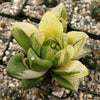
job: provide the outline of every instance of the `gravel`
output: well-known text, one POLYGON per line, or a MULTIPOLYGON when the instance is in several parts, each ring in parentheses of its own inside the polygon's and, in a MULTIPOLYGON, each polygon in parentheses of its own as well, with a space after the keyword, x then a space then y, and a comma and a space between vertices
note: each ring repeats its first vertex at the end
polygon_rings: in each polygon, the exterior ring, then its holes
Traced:
POLYGON ((77 0, 77 5, 74 9, 74 11, 71 23, 71 27, 77 30, 86 31, 95 35, 100 36, 100 22, 98 22, 94 19, 91 17, 90 9, 91 1, 93 0, 77 0))
POLYGON ((86 56, 87 57, 82 58, 82 62, 85 64, 90 68, 92 68, 97 69, 95 68, 100 69, 100 40, 94 40, 90 38, 87 40, 86 47, 88 47, 91 51, 91 53, 86 56))
MULTIPOLYGON (((15 22, 16 20, 4 17, 1 17, 0 15, 0 60, 8 44, 8 42, 11 36, 11 33, 8 26, 8 22, 15 22)), ((5 59, 6 59, 6 58, 5 57, 5 59)))
POLYGON ((17 15, 20 11, 20 10, 22 7, 25 1, 26 0, 13 0, 10 2, 4 2, 1 4, 0 5, 0 13, 3 13, 13 15, 17 15))
MULTIPOLYGON (((29 0, 24 10, 23 10, 25 14, 26 15, 36 18, 37 18, 41 19, 43 15, 47 10, 51 10, 52 8, 47 7, 44 5, 42 0, 29 0)), ((64 3, 65 7, 66 7, 67 15, 67 21, 68 21, 71 15, 73 7, 74 7, 75 3, 75 1, 73 0, 68 1, 70 0, 60 0, 60 3, 64 3)))
POLYGON ((18 48, 20 48, 20 47, 14 39, 13 38, 12 42, 10 42, 8 50, 6 50, 5 55, 3 58, 3 63, 4 61, 7 65, 7 63, 11 57, 19 52, 18 48))

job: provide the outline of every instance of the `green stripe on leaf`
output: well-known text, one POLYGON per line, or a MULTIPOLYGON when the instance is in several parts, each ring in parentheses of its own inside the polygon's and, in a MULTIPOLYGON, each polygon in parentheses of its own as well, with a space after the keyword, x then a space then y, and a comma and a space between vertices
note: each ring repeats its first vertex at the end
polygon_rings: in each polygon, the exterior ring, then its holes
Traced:
POLYGON ((27 66, 26 67, 24 63, 26 62, 23 63, 24 59, 23 61, 24 57, 23 59, 23 54, 17 54, 13 56, 9 61, 7 67, 7 71, 8 75, 9 75, 16 78, 21 79, 28 79, 37 78, 45 74, 46 72, 47 71, 43 71, 39 72, 28 69, 27 66))
POLYGON ((29 60, 30 66, 32 70, 41 71, 46 71, 52 67, 52 63, 48 60, 42 59, 37 56, 34 51, 30 48, 28 51, 27 55, 29 60))
POLYGON ((15 39, 18 43, 25 51, 26 54, 29 48, 31 48, 31 43, 29 37, 24 33, 25 32, 18 28, 13 28, 11 31, 15 39))

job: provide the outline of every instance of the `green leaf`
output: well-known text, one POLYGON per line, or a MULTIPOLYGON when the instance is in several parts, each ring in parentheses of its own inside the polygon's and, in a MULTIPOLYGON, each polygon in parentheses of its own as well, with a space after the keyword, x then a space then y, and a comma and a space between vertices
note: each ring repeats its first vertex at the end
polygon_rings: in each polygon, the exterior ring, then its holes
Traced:
POLYGON ((31 48, 28 50, 28 51, 27 55, 29 60, 30 66, 32 70, 41 71, 46 71, 52 67, 52 63, 48 60, 46 60, 39 58, 31 48))
POLYGON ((45 38, 44 34, 41 32, 35 32, 37 33, 33 33, 30 37, 31 43, 33 49, 37 54, 39 57, 40 55, 41 48, 44 42, 45 38))
POLYGON ((26 54, 29 48, 31 48, 31 43, 29 37, 24 33, 25 32, 18 28, 13 28, 11 31, 15 39, 18 43, 25 51, 26 54))
POLYGON ((58 81, 60 81, 68 85, 72 86, 72 85, 68 80, 63 78, 59 75, 55 74, 56 73, 51 72, 52 77, 53 77, 58 81))
POLYGON ((26 90, 32 88, 40 83, 43 79, 43 77, 38 77, 40 78, 30 79, 23 79, 22 82, 22 89, 26 90))
POLYGON ((65 49, 63 49, 56 53, 54 57, 52 58, 52 62, 54 67, 59 67, 63 66, 66 62, 72 58, 74 53, 74 49, 72 45, 68 45, 65 49))
POLYGON ((68 43, 68 39, 67 34, 63 33, 61 33, 56 36, 55 37, 56 40, 59 44, 61 48, 62 49, 66 48, 69 42, 68 43))
POLYGON ((59 84, 60 85, 63 87, 72 91, 77 91, 79 86, 79 79, 76 79, 70 78, 66 76, 65 78, 60 75, 54 74, 56 73, 51 73, 52 76, 59 84))
POLYGON ((66 8, 64 6, 64 4, 61 12, 61 18, 65 19, 65 21, 67 17, 66 8))
POLYGON ((62 82, 62 81, 57 80, 61 86, 72 91, 78 91, 79 83, 79 79, 75 79, 66 77, 66 79, 73 85, 71 86, 67 84, 62 82))
POLYGON ((63 28, 64 26, 63 32, 66 33, 67 31, 67 26, 66 21, 63 21, 63 28))
POLYGON ((60 20, 61 19, 65 19, 66 21, 67 16, 66 9, 62 3, 60 4, 51 10, 52 13, 60 20))
POLYGON ((20 79, 28 79, 37 78, 41 76, 47 72, 45 71, 39 72, 28 69, 25 63, 25 60, 23 58, 23 54, 17 54, 13 56, 9 61, 7 65, 7 74, 12 77, 14 77, 20 79))
POLYGON ((6 74, 11 77, 13 78, 17 78, 13 76, 8 72, 10 71, 6 71, 6 74))
POLYGON ((55 79, 59 84, 60 85, 63 87, 72 91, 77 91, 79 86, 79 79, 76 79, 70 78, 66 76, 67 77, 63 77, 60 75, 58 75, 54 73, 51 73, 52 77, 55 78, 55 79))
POLYGON ((17 48, 18 50, 19 51, 25 55, 26 52, 25 51, 22 47, 17 48))
POLYGON ((60 48, 57 42, 56 40, 55 42, 55 40, 51 38, 46 41, 45 42, 42 47, 41 52, 41 57, 44 59, 51 60, 54 55, 60 50, 60 48))
POLYGON ((42 58, 47 60, 51 60, 54 55, 58 52, 57 50, 53 49, 49 46, 47 46, 43 45, 41 51, 41 56, 42 58))
POLYGON ((54 72, 59 75, 69 76, 74 75, 79 73, 81 73, 77 71, 69 72, 64 71, 67 69, 63 68, 59 68, 61 69, 57 69, 51 70, 54 72))
POLYGON ((78 55, 74 58, 72 59, 79 59, 89 54, 91 51, 89 48, 83 47, 83 48, 78 55))
POLYGON ((8 24, 12 27, 10 28, 16 28, 17 27, 24 31, 24 32, 28 37, 33 33, 37 32, 38 30, 35 26, 29 23, 21 22, 13 22, 8 24))

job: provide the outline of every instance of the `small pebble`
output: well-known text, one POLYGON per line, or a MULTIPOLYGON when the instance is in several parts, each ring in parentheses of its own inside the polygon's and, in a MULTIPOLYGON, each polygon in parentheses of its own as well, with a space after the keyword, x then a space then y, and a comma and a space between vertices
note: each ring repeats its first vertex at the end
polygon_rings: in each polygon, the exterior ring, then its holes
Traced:
POLYGON ((100 83, 98 86, 97 84, 97 88, 100 89, 100 83))
POLYGON ((6 26, 5 22, 3 22, 0 24, 1 28, 5 28, 6 26))
POLYGON ((3 61, 6 61, 7 59, 6 55, 4 58, 3 56, 3 61))
POLYGON ((92 97, 92 95, 91 94, 87 94, 87 98, 91 99, 92 97))

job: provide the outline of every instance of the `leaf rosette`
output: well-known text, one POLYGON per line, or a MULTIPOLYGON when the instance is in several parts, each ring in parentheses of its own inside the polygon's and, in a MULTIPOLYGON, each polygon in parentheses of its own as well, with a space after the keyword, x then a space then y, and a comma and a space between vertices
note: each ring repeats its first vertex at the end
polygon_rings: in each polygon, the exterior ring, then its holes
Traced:
POLYGON ((42 18, 39 24, 39 28, 37 28, 33 25, 28 23, 20 22, 10 23, 11 29, 11 31, 15 39, 22 48, 24 52, 25 53, 20 53, 13 56, 9 61, 7 65, 7 74, 11 77, 19 79, 22 79, 22 87, 24 90, 29 89, 35 86, 41 82, 46 76, 46 73, 50 73, 55 80, 62 86, 66 88, 71 90, 76 91, 78 90, 79 82, 79 78, 81 78, 87 75, 88 74, 88 70, 78 59, 86 55, 90 51, 86 48, 83 48, 87 39, 88 39, 88 35, 87 34, 83 32, 73 31, 67 33, 64 33, 67 25, 65 25, 66 17, 67 17, 65 8, 63 4, 60 4, 51 11, 46 12, 42 18))

